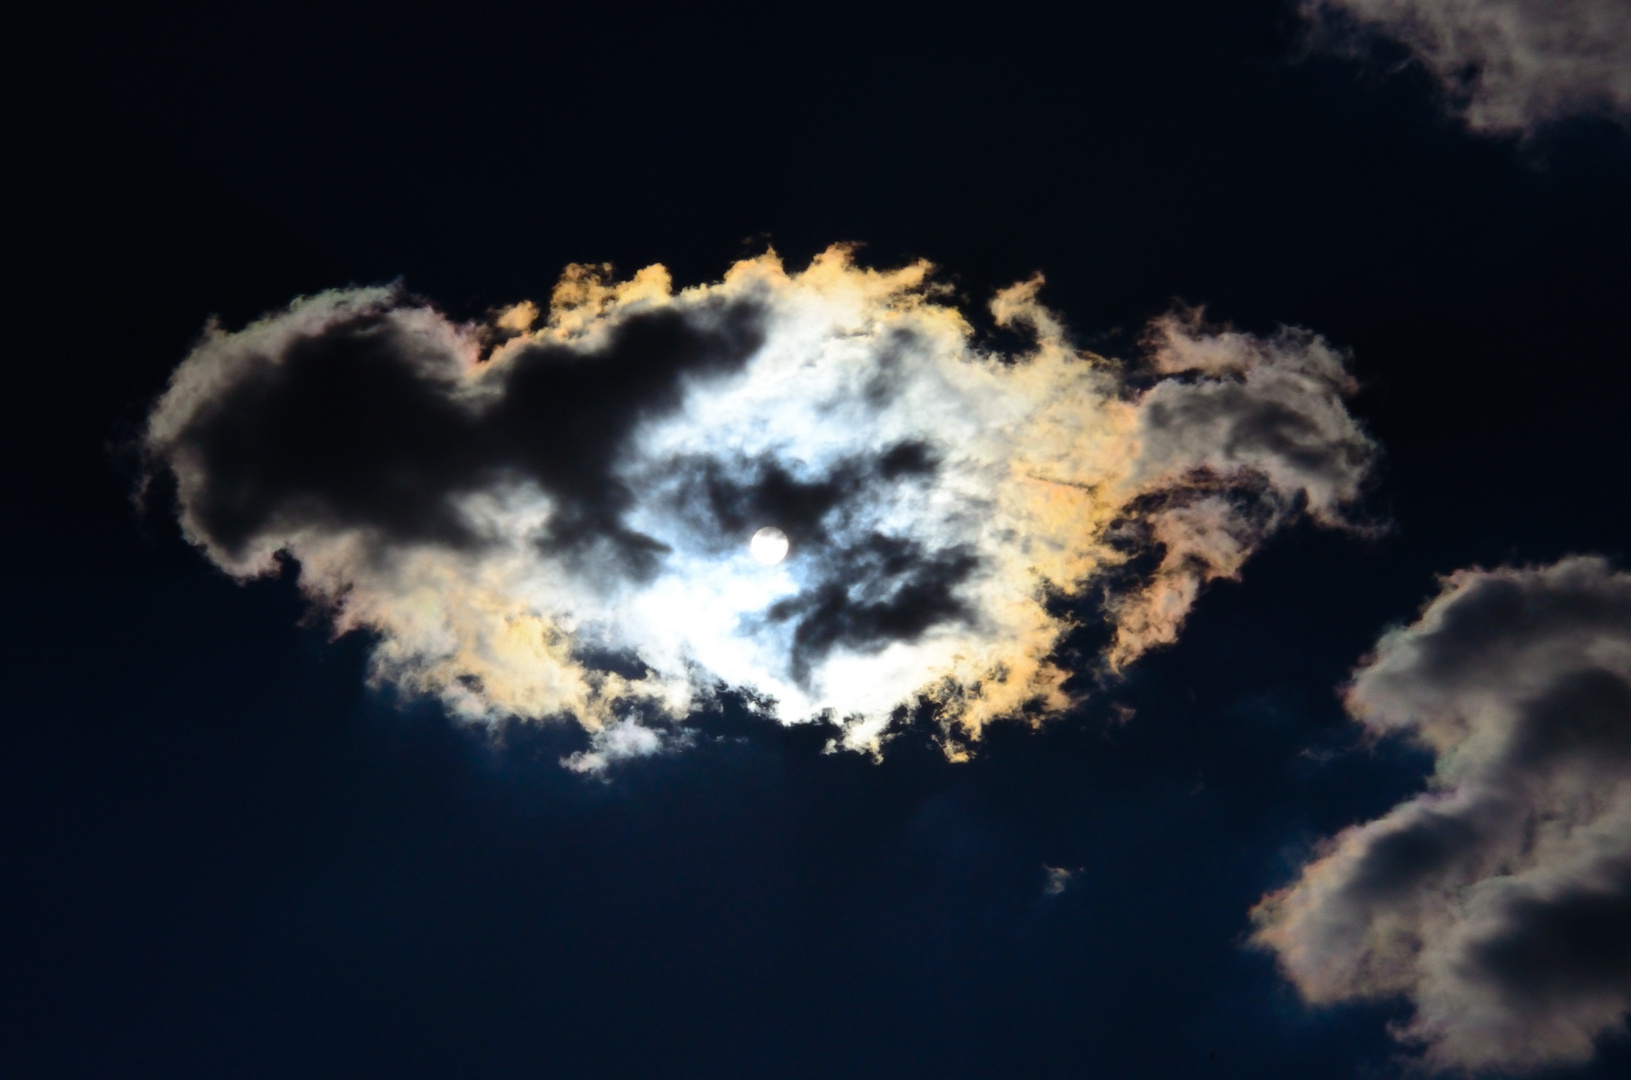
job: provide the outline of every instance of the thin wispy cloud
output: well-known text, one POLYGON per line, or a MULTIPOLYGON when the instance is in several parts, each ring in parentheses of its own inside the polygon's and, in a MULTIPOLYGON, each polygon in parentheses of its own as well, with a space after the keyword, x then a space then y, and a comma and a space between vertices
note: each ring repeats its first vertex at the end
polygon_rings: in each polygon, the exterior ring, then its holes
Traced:
POLYGON ((1631 120, 1631 7, 1620 0, 1303 0, 1302 8, 1320 45, 1348 52, 1363 51, 1369 39, 1380 36, 1398 42, 1441 84, 1448 104, 1476 131, 1495 134, 1525 134, 1548 122, 1574 115, 1599 114, 1631 120))
POLYGON ((1011 356, 985 347, 924 262, 889 271, 862 269, 837 247, 793 274, 772 254, 736 264, 720 282, 675 291, 660 265, 618 282, 603 268, 571 267, 545 310, 525 302, 463 325, 397 288, 347 289, 304 299, 237 332, 210 326, 151 414, 144 445, 153 469, 173 473, 184 533, 227 573, 249 579, 295 559, 302 587, 341 632, 365 628, 378 636, 373 672, 380 681, 438 697, 466 719, 574 717, 596 735, 574 768, 594 769, 674 743, 651 727, 677 723, 718 684, 750 690, 784 723, 825 715, 843 724, 846 745, 877 749, 896 707, 926 700, 938 709, 954 757, 994 718, 1057 713, 1073 702, 1054 652, 1090 599, 1109 619, 1108 671, 1172 640, 1206 582, 1233 577, 1266 536, 1300 516, 1343 528, 1377 451, 1343 404, 1353 386, 1340 352, 1306 330, 1256 338, 1178 311, 1149 326, 1141 359, 1129 366, 1077 350, 1038 297, 1040 278, 1001 291, 990 305, 996 321, 1030 342, 1011 356), (786 558, 777 544, 750 550, 750 537, 768 527, 786 534, 786 558))
POLYGON ((1376 819, 1335 835, 1291 886, 1266 898, 1256 911, 1258 944, 1275 952, 1287 976, 1311 1003, 1404 996, 1415 1010, 1398 1032, 1434 1069, 1513 1072, 1587 1061, 1598 1041, 1622 1029, 1631 1003, 1631 576, 1584 556, 1543 568, 1457 572, 1414 624, 1385 636, 1348 691, 1349 708, 1375 735, 1403 734, 1435 752, 1438 764, 1430 788, 1376 819))

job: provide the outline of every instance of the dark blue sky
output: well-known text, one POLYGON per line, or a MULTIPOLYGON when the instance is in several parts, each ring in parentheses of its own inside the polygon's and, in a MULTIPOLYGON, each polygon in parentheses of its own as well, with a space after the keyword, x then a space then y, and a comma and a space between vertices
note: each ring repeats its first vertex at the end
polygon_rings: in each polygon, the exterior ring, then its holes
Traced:
MULTIPOLYGON (((1388 1077, 1403 1069, 1385 1030, 1402 1005, 1308 1010, 1245 938, 1251 904, 1288 879, 1319 837, 1379 814, 1421 785, 1431 761, 1403 745, 1364 745, 1334 691, 1386 627, 1408 621, 1454 568, 1627 551, 1624 298, 1631 283, 1631 137, 1607 120, 1569 120, 1522 144, 1470 135, 1441 110, 1425 75, 1297 55, 1296 21, 1286 5, 1267 2, 869 9, 388 9, 365 13, 224 6, 163 15, 68 9, 6 20, 6 378, 5 695, 0 717, 1 1072, 16 1077, 1059 1076, 1388 1077), (232 326, 319 288, 400 278, 459 318, 547 290, 566 262, 666 263, 681 283, 707 280, 769 240, 795 265, 836 240, 864 241, 863 260, 933 259, 973 301, 1040 268, 1047 301, 1091 348, 1127 356, 1136 329, 1178 297, 1257 333, 1296 323, 1351 349, 1362 388, 1352 407, 1387 453, 1369 509, 1395 526, 1375 540, 1294 528, 1202 599, 1181 640, 1043 730, 997 725, 971 764, 950 765, 924 732, 901 735, 881 762, 821 751, 830 731, 775 727, 728 706, 699 720, 706 737, 690 752, 632 763, 601 784, 557 767, 584 737, 566 726, 508 726, 496 740, 366 687, 367 641, 330 641, 287 580, 235 585, 183 542, 167 512, 136 513, 126 443, 210 313, 232 326), (1061 894, 1047 895, 1047 867, 1081 868, 1061 894)), ((1625 1076, 1631 1048, 1622 1040, 1576 1076, 1625 1076)))

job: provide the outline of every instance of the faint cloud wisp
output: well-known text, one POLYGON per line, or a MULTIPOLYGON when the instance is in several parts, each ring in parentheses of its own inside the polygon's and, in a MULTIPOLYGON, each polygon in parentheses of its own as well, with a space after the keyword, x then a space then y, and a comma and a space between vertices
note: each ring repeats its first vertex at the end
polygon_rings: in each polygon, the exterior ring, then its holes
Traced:
POLYGON ((1399 42, 1439 82, 1449 103, 1472 130, 1489 134, 1527 134, 1543 124, 1571 115, 1604 114, 1624 121, 1631 117, 1631 6, 1620 0, 1304 0, 1301 6, 1319 45, 1350 53, 1359 51, 1372 34, 1399 42))

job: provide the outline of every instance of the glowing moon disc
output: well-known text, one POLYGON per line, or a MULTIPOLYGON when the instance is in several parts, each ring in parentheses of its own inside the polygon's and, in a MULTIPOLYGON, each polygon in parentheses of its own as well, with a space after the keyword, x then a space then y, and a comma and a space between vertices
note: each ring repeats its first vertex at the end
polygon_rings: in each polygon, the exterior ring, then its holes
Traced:
POLYGON ((750 542, 750 553, 757 562, 767 566, 779 563, 786 555, 789 549, 789 541, 787 535, 781 530, 773 526, 768 526, 758 530, 753 536, 750 542))

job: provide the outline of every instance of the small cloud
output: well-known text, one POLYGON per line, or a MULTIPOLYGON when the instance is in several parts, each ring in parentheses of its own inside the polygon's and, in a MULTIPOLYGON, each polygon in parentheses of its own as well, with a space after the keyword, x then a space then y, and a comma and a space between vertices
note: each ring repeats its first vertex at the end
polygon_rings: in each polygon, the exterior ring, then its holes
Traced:
POLYGON ((592 733, 589 750, 576 752, 560 760, 563 766, 577 773, 603 776, 610 766, 623 761, 656 755, 667 749, 676 749, 689 744, 691 740, 688 735, 668 736, 641 725, 631 718, 619 721, 592 733))
POLYGON ((1043 865, 1046 876, 1043 892, 1045 896, 1058 896, 1065 891, 1074 877, 1081 871, 1080 867, 1072 869, 1043 865))

